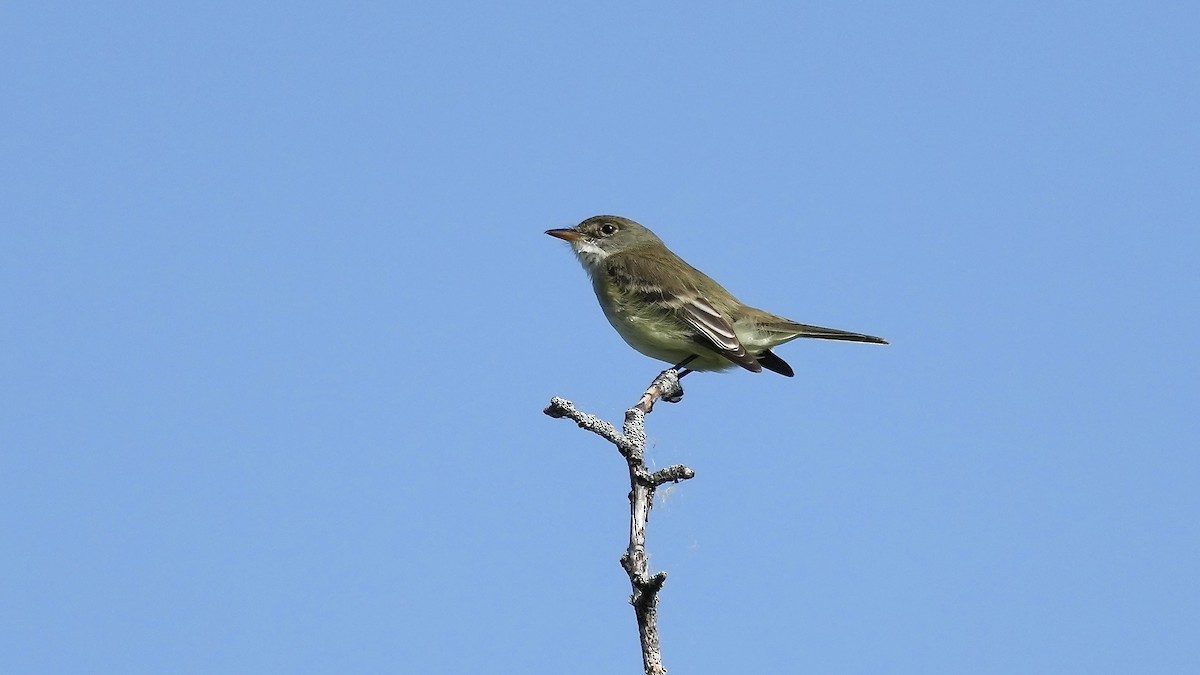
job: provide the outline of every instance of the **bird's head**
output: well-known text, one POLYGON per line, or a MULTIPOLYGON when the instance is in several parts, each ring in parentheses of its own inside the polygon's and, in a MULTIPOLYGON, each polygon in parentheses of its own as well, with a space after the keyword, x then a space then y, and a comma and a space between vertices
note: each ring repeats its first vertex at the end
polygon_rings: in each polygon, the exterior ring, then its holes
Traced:
POLYGON ((664 247, 662 241, 648 229, 634 221, 623 217, 608 215, 600 215, 589 218, 572 228, 547 230, 546 234, 567 241, 586 268, 591 271, 610 255, 627 251, 641 247, 664 247))

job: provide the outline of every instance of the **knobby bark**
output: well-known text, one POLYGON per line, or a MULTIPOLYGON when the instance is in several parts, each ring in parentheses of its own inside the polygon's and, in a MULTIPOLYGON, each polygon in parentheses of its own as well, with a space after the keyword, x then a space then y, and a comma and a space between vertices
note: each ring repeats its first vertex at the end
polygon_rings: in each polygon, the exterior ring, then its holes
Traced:
POLYGON ((622 432, 618 432, 612 424, 593 415, 577 410, 570 401, 555 397, 543 412, 551 417, 572 419, 581 427, 602 437, 614 444, 627 463, 630 482, 630 523, 628 547, 619 560, 629 577, 632 589, 631 601, 637 620, 645 673, 649 675, 665 675, 657 622, 658 596, 667 576, 664 571, 650 574, 646 546, 646 529, 655 491, 660 485, 690 479, 695 473, 685 465, 675 465, 652 472, 647 469, 644 459, 646 441, 645 418, 659 399, 669 402, 679 402, 683 395, 677 371, 669 368, 654 380, 635 405, 626 411, 622 432))

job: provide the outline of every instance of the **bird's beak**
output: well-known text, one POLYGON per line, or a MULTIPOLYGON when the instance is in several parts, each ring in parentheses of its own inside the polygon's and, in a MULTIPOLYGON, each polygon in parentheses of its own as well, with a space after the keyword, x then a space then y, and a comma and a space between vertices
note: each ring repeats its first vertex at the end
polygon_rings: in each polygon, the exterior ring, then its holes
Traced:
POLYGON ((568 229, 555 229, 547 230, 545 234, 570 242, 584 238, 581 233, 574 229, 566 228, 568 229))

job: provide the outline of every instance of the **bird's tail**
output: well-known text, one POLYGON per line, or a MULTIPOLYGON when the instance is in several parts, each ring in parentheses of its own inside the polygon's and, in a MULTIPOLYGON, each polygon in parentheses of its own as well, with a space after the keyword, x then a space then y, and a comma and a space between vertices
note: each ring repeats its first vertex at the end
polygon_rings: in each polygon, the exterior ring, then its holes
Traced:
POLYGON ((792 324, 800 337, 859 342, 882 344, 889 344, 886 340, 879 337, 863 334, 816 326, 801 324, 792 324))
MULTIPOLYGON (((834 340, 882 344, 889 344, 886 340, 875 336, 798 323, 761 312, 750 325, 745 336, 752 344, 776 346, 801 337, 834 340)), ((789 377, 794 375, 793 369, 784 361, 768 348, 755 354, 756 361, 761 367, 789 377)))
POLYGON ((881 344, 888 344, 887 340, 874 336, 835 329, 797 323, 789 321, 785 321, 774 325, 760 325, 760 329, 766 329, 784 333, 790 333, 797 337, 881 344))

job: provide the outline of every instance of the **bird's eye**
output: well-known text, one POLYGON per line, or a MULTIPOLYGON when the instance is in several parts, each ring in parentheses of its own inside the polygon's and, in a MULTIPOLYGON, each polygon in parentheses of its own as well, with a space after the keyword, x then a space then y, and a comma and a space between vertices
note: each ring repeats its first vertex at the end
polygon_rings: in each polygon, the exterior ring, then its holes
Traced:
POLYGON ((600 230, 603 235, 608 236, 613 235, 617 230, 617 226, 610 222, 605 222, 607 223, 602 224, 600 230))

